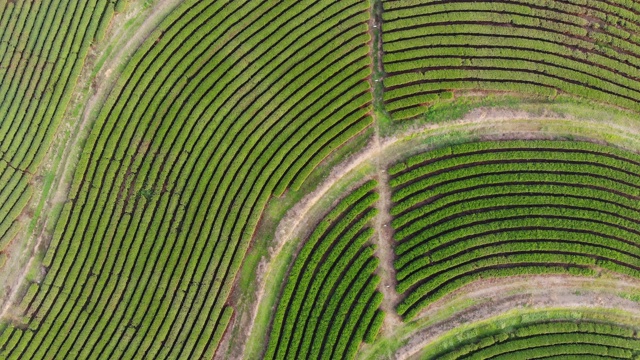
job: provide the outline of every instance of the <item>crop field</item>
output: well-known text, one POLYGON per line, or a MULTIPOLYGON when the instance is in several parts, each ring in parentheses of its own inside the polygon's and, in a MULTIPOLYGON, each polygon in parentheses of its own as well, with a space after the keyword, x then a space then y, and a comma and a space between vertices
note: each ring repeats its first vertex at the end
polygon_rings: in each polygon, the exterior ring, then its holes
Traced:
POLYGON ((534 359, 634 359, 640 352, 640 339, 637 335, 638 327, 613 323, 603 319, 602 314, 574 313, 563 311, 550 311, 546 314, 529 314, 525 317, 514 316, 495 320, 501 324, 508 325, 508 331, 499 331, 489 324, 480 324, 457 335, 456 339, 452 341, 456 346, 444 343, 431 345, 421 354, 420 359, 534 359))
MULTIPOLYGON (((16 236, 24 224, 19 219, 34 192, 34 173, 38 168, 62 118, 90 45, 95 39, 101 39, 114 11, 114 2, 98 1, 74 1, 56 0, 46 2, 4 1, 0 9, 0 96, 0 199, 0 250, 4 249, 16 236)), ((0 268, 5 260, 6 256, 0 256, 0 268)), ((115 6, 122 7, 125 1, 120 0, 115 6)))
POLYGON ((382 324, 384 313, 377 309, 382 299, 382 293, 375 291, 380 279, 373 274, 379 262, 374 256, 374 247, 365 245, 373 233, 373 229, 365 225, 378 213, 372 206, 379 196, 374 191, 376 183, 371 181, 351 193, 326 215, 306 241, 291 269, 275 314, 265 359, 314 358, 324 357, 333 358, 353 358, 361 341, 373 342, 382 324))
POLYGON ((640 156, 591 143, 550 141, 505 141, 470 143, 445 148, 412 157, 390 169, 391 179, 395 236, 397 291, 408 295, 398 306, 399 314, 410 319, 427 305, 450 292, 478 279, 524 274, 565 272, 575 275, 594 275, 594 268, 602 268, 640 279, 640 156))
POLYGON ((635 1, 535 1, 531 0, 499 1, 383 1, 384 8, 383 17, 384 66, 386 71, 384 100, 388 110, 398 119, 414 116, 426 111, 423 105, 451 97, 451 90, 459 89, 492 90, 526 92, 553 97, 560 91, 640 111, 640 86, 638 75, 640 71, 640 4, 635 1))
POLYGON ((638 0, 497 1, 437 0, 314 0, 286 1, 240 0, 0 0, 0 359, 293 359, 622 358, 640 357, 637 326, 640 310, 640 6, 638 0), (486 328, 486 320, 498 318, 502 328, 486 328))
POLYGON ((8 358, 39 357, 157 357, 190 358, 213 352, 233 312, 225 303, 235 275, 265 202, 272 193, 281 194, 288 185, 298 186, 328 150, 355 135, 371 122, 365 111, 371 96, 368 90, 367 6, 359 1, 325 4, 310 1, 275 5, 253 2, 251 12, 238 3, 187 1, 180 4, 133 56, 103 107, 85 144, 65 206, 43 264, 49 271, 25 307, 31 332, 14 328, 3 349, 8 358), (281 26, 266 19, 276 16, 291 26, 281 26), (310 16, 327 22, 303 23, 310 16), (316 47, 314 52, 298 52, 301 47, 316 47), (336 54, 338 61, 330 61, 327 54, 336 54))

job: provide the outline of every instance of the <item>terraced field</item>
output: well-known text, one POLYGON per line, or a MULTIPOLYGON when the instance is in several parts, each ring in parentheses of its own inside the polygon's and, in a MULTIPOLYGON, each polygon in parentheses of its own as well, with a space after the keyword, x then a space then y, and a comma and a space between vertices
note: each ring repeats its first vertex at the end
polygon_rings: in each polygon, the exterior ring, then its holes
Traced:
POLYGON ((372 206, 379 196, 375 192, 376 182, 370 181, 347 196, 328 213, 305 242, 290 270, 274 317, 265 359, 314 359, 325 358, 334 359, 353 358, 361 341, 372 342, 378 333, 385 314, 378 308, 382 300, 382 293, 375 291, 380 279, 374 273, 379 261, 374 256, 374 247, 367 244, 374 230, 366 225, 378 213, 372 206))
POLYGON ((640 277, 640 155, 590 143, 549 141, 507 141, 471 143, 443 148, 415 156, 390 168, 394 205, 391 212, 395 217, 392 223, 398 243, 396 249, 397 291, 407 295, 398 306, 399 314, 409 319, 435 300, 475 280, 524 274, 565 273, 576 275, 592 275, 601 268, 636 278, 640 277))
POLYGON ((264 205, 272 194, 282 194, 288 186, 299 187, 312 169, 331 151, 366 128, 372 122, 367 113, 371 98, 367 78, 370 71, 367 25, 369 14, 366 1, 273 3, 265 2, 184 1, 165 19, 130 61, 102 109, 83 150, 70 193, 43 264, 49 271, 41 285, 34 284, 23 301, 28 331, 14 327, 4 331, 1 357, 11 358, 72 357, 178 358, 211 357, 232 315, 232 308, 224 305, 264 205))
POLYGON ((259 1, 255 0, 0 0, 0 359, 316 359, 601 358, 639 358, 640 346, 635 319, 640 318, 640 4, 635 0, 500 1, 422 0, 259 1), (559 309, 516 302, 531 292, 511 284, 536 278, 537 284, 558 283, 542 290, 559 309), (494 301, 511 306, 506 316, 496 318, 487 308, 494 301), (488 285, 484 293, 472 287, 488 285))
POLYGON ((534 1, 530 0, 498 1, 461 1, 392 0, 384 1, 383 24, 385 106, 396 120, 422 114, 429 104, 452 96, 451 91, 461 89, 512 91, 554 96, 560 91, 639 111, 640 87, 638 74, 640 69, 640 4, 635 1, 534 1))
POLYGON ((592 316, 595 314, 576 312, 572 313, 564 311, 551 310, 546 314, 534 313, 527 316, 496 319, 501 323, 509 325, 508 330, 504 331, 488 324, 480 324, 457 334, 455 340, 445 343, 431 345, 421 354, 420 359, 540 359, 632 359, 640 354, 640 339, 637 334, 638 326, 622 325, 607 321, 605 316, 592 316))
MULTIPOLYGON (((80 2, 60 0, 46 2, 4 1, 0 3, 0 90, 0 249, 1 252, 16 236, 25 224, 20 218, 28 218, 29 214, 24 211, 34 192, 34 188, 40 180, 34 175, 42 161, 68 105, 77 79, 91 45, 97 39, 101 39, 116 7, 121 8, 125 2, 89 1, 80 2)), ((6 254, 0 253, 0 269, 6 260, 6 254)))

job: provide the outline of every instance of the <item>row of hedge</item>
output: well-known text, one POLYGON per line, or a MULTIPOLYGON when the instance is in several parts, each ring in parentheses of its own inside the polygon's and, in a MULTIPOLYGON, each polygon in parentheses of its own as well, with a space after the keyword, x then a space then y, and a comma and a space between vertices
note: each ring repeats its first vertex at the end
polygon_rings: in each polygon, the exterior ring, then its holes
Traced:
POLYGON ((522 315, 505 316, 468 327, 461 331, 455 331, 426 347, 419 356, 423 359, 495 359, 534 358, 572 359, 611 358, 632 359, 640 354, 640 340, 637 335, 637 329, 630 325, 617 324, 612 320, 607 319, 606 314, 599 315, 581 311, 552 310, 542 313, 526 313, 522 315))
POLYGON ((531 93, 543 96, 554 96, 559 91, 638 111, 639 89, 637 73, 640 69, 640 38, 637 34, 640 25, 633 11, 616 3, 582 3, 548 2, 538 3, 527 0, 519 0, 500 2, 430 2, 408 1, 384 2, 382 34, 385 72, 385 104, 394 118, 399 119, 413 117, 424 112, 428 106, 439 101, 434 94, 462 89, 480 89, 531 93))
POLYGON ((640 205, 640 164, 638 155, 591 143, 552 141, 499 141, 453 145, 415 156, 390 168, 393 205, 392 209, 396 259, 394 263, 398 282, 396 290, 406 295, 396 309, 405 319, 410 319, 431 303, 453 291, 478 279, 529 274, 554 273, 593 274, 596 269, 604 269, 634 277, 640 277, 640 244, 637 240, 640 235, 640 205))
POLYGON ((103 107, 84 147, 66 204, 43 263, 50 271, 24 308, 33 336, 15 328, 8 341, 19 345, 4 352, 11 358, 45 354, 59 357, 212 358, 234 312, 227 302, 233 283, 267 201, 290 186, 297 187, 328 153, 363 131, 371 122, 370 109, 368 41, 368 2, 354 0, 330 3, 308 1, 279 3, 251 2, 246 4, 211 1, 183 1, 163 21, 133 55, 103 107))
POLYGON ((369 181, 345 197, 327 214, 304 243, 289 271, 272 321, 268 344, 264 358, 269 359, 308 358, 353 358, 361 342, 374 340, 382 324, 383 314, 378 308, 383 296, 376 290, 379 279, 374 273, 379 261, 373 256, 374 247, 366 245, 374 231, 367 225, 378 212, 373 207, 379 196, 375 193, 376 181, 369 181))
POLYGON ((0 155, 2 159, 0 169, 0 212, 4 215, 0 222, 0 251, 16 236, 22 223, 18 218, 31 198, 33 192, 32 179, 51 143, 64 114, 90 46, 104 36, 104 30, 99 30, 100 24, 108 24, 114 12, 114 4, 103 0, 93 0, 80 2, 57 1, 39 2, 4 2, 0 7, 0 116, 3 120, 0 124, 0 155))

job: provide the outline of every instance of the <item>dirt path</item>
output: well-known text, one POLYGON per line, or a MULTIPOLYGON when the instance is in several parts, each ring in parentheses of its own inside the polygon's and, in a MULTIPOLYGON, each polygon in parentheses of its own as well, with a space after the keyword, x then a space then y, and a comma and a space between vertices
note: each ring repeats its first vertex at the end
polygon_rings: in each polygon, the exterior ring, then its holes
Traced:
POLYGON ((289 241, 296 238, 307 229, 306 219, 310 211, 319 201, 325 197, 327 193, 336 182, 344 177, 349 173, 370 159, 372 154, 378 151, 371 141, 361 151, 335 167, 331 170, 325 181, 320 184, 315 190, 305 196, 290 209, 278 224, 274 239, 274 245, 271 250, 272 255, 279 253, 283 245, 289 241))
POLYGON ((378 148, 378 154, 375 159, 378 182, 378 192, 380 197, 376 205, 378 209, 378 214, 375 219, 374 224, 375 231, 376 255, 380 260, 377 272, 381 279, 381 284, 380 289, 384 296, 381 307, 386 313, 383 331, 388 332, 403 322, 400 317, 396 312, 395 309, 400 300, 400 296, 395 290, 397 283, 394 265, 395 255, 394 250, 395 242, 391 225, 392 217, 390 214, 391 200, 391 191, 388 181, 388 175, 386 172, 386 164, 382 163, 380 153, 382 149, 377 128, 373 139, 378 148))
POLYGON ((488 319, 514 309, 528 309, 561 308, 571 309, 584 308, 602 308, 622 310, 640 318, 640 304, 618 296, 622 292, 640 292, 640 282, 623 279, 614 279, 598 280, 559 275, 557 276, 529 276, 481 281, 459 290, 434 304, 421 314, 423 318, 434 318, 443 312, 445 313, 465 303, 474 305, 467 307, 456 313, 410 334, 407 338, 405 345, 389 358, 396 359, 407 359, 421 351, 424 347, 449 331, 463 325, 488 319))
POLYGON ((144 11, 139 2, 129 4, 125 13, 115 15, 111 22, 109 32, 101 43, 103 48, 100 53, 95 53, 95 49, 91 49, 89 55, 94 61, 86 64, 79 78, 73 99, 68 108, 68 112, 80 104, 86 103, 79 123, 76 118, 65 119, 58 129, 58 133, 67 131, 72 134, 59 144, 52 144, 43 167, 56 172, 56 178, 44 206, 41 218, 35 228, 41 230, 30 237, 35 239, 35 245, 26 246, 25 253, 18 255, 23 258, 30 257, 11 286, 12 290, 4 303, 0 318, 14 318, 15 314, 11 314, 12 305, 16 302, 18 294, 26 277, 36 260, 36 254, 44 251, 45 242, 50 241, 49 229, 54 225, 49 222, 56 220, 45 216, 51 208, 66 201, 75 166, 82 151, 80 144, 87 138, 91 123, 95 120, 96 112, 114 87, 117 79, 117 69, 123 65, 169 12, 179 4, 181 0, 158 0, 155 5, 144 11), (95 65, 95 61, 105 55, 109 56, 94 78, 90 77, 95 65), (127 21, 138 17, 145 18, 139 26, 126 29, 124 25, 127 21), (63 149, 59 164, 53 166, 56 149, 63 149), (104 53, 111 43, 118 51, 111 54, 104 53), (100 84, 96 87, 91 85, 100 84))
MULTIPOLYGON (((374 135, 367 145, 358 153, 334 167, 325 181, 293 206, 279 222, 276 229, 274 240, 269 252, 269 259, 261 258, 256 273, 257 288, 254 302, 246 307, 250 308, 248 317, 239 316, 243 322, 240 326, 248 339, 251 337, 259 310, 265 296, 266 282, 273 270, 275 260, 284 245, 297 238, 305 238, 313 228, 314 224, 321 219, 317 214, 313 214, 313 210, 335 184, 364 163, 374 160, 376 168, 376 177, 379 183, 380 200, 376 203, 379 213, 374 222, 376 233, 374 241, 377 245, 376 256, 382 261, 376 273, 381 277, 381 290, 384 296, 382 307, 387 314, 384 326, 389 330, 402 322, 394 310, 399 300, 398 295, 395 291, 395 271, 393 266, 394 256, 392 244, 393 240, 389 214, 390 196, 384 164, 379 161, 384 147, 381 142, 379 120, 373 112, 374 135)), ((374 108, 379 108, 382 101, 382 61, 381 57, 382 49, 379 36, 381 23, 380 11, 381 7, 379 0, 374 0, 369 27, 371 56, 373 60, 372 67, 372 76, 370 80, 374 97, 374 108)), ((247 346, 243 343, 240 351, 231 351, 239 358, 246 358, 247 346)), ((226 337, 219 348, 229 348, 231 339, 226 337)))
POLYGON ((388 183, 389 178, 386 172, 387 165, 383 160, 382 154, 384 150, 381 140, 381 127, 383 108, 383 87, 382 83, 384 71, 382 60, 382 45, 381 32, 382 20, 381 13, 382 3, 378 0, 372 1, 371 18, 369 25, 369 29, 372 40, 371 48, 373 64, 371 83, 374 99, 374 110, 372 114, 374 122, 374 134, 371 142, 373 150, 370 155, 375 163, 376 175, 378 182, 378 192, 380 197, 376 204, 378 212, 373 224, 375 229, 374 242, 376 246, 376 256, 381 260, 376 272, 381 278, 380 290, 384 295, 381 307, 386 313, 383 329, 384 334, 389 332, 403 322, 394 309, 401 299, 395 289, 397 284, 394 263, 395 258, 393 232, 391 225, 392 218, 390 214, 391 200, 391 190, 388 183))

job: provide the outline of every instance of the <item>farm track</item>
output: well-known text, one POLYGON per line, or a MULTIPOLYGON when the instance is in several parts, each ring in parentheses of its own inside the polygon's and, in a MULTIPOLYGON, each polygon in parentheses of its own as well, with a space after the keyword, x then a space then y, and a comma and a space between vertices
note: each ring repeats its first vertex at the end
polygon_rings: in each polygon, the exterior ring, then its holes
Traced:
MULTIPOLYGON (((377 165, 381 163, 388 164, 394 160, 387 160, 391 150, 404 142, 406 138, 410 138, 422 133, 446 133, 454 130, 458 131, 465 128, 482 129, 483 124, 487 124, 494 121, 498 124, 497 128, 492 126, 491 130, 501 134, 500 123, 508 124, 508 117, 502 119, 502 115, 487 113, 483 113, 450 123, 434 124, 411 130, 399 136, 391 138, 373 139, 362 151, 336 167, 328 179, 323 182, 316 190, 308 195, 294 206, 279 223, 276 241, 277 246, 272 250, 271 258, 274 258, 284 244, 298 237, 306 223, 305 219, 311 210, 324 196, 335 182, 344 177, 350 172, 367 163, 375 164, 377 169, 381 168, 377 165)), ((623 132, 633 137, 639 135, 635 129, 617 126, 611 126, 614 130, 623 132)), ((392 247, 395 244, 381 241, 377 245, 387 247, 387 250, 378 249, 379 254, 385 251, 393 253, 392 247)), ((577 124, 589 127, 588 122, 572 119, 561 119, 557 121, 577 124)), ((379 203, 378 207, 381 211, 379 218, 385 219, 384 208, 379 203)), ((533 138, 539 136, 546 137, 533 133, 527 133, 526 137, 533 138)), ((391 298, 399 299, 393 288, 389 288, 394 294, 391 298)), ((552 119, 540 119, 541 124, 547 121, 555 121, 552 119)), ((381 188, 381 202, 385 201, 382 187, 381 188)), ((382 306, 390 306, 387 302, 387 294, 382 306)), ((388 313, 387 316, 396 316, 394 308, 392 313, 388 313)), ((516 138, 524 135, 516 133, 512 135, 516 138)), ((526 121, 536 121, 534 116, 526 121)), ((384 283, 385 275, 381 274, 384 283)), ((376 221, 377 229, 380 223, 376 221)), ((382 292, 388 288, 381 288, 382 292)))
MULTIPOLYGON (((471 117, 449 123, 429 124, 391 137, 379 139, 379 146, 373 141, 361 151, 337 166, 327 179, 312 192, 295 205, 280 222, 276 237, 278 246, 274 248, 273 253, 278 253, 283 244, 295 238, 298 232, 303 231, 300 227, 311 208, 321 200, 335 182, 344 177, 350 172, 368 162, 376 164, 379 156, 385 156, 385 162, 389 163, 386 159, 390 150, 406 141, 406 139, 425 133, 435 132, 440 133, 468 128, 473 129, 482 129, 482 125, 496 120, 498 126, 509 123, 500 116, 486 115, 471 117)), ((614 126, 612 128, 632 137, 640 136, 640 132, 633 128, 614 126)), ((590 127, 587 122, 575 119, 560 119, 559 121, 577 124, 575 125, 590 127)), ((555 120, 541 118, 541 123, 555 120)), ((536 121, 535 115, 525 120, 536 121)), ((535 138, 535 132, 527 132, 535 138)), ((495 134, 501 134, 500 130, 495 130, 495 134)), ((517 134, 512 136, 517 139, 517 134)))
POLYGON ((375 159, 376 167, 380 198, 377 203, 378 213, 375 219, 374 226, 376 233, 377 244, 376 253, 381 262, 378 268, 378 273, 382 279, 380 289, 384 295, 382 307, 386 314, 385 321, 385 328, 389 329, 394 327, 403 322, 394 310, 400 300, 399 295, 395 290, 397 285, 395 269, 393 265, 396 258, 395 254, 393 250, 396 244, 393 238, 393 231, 391 225, 392 218, 390 214, 391 202, 391 190, 388 184, 388 179, 385 166, 381 163, 380 156, 381 149, 380 144, 379 133, 376 132, 374 140, 378 147, 378 152, 375 159))
POLYGON ((315 354, 336 351, 336 356, 343 356, 343 351, 350 353, 354 352, 360 342, 364 333, 359 333, 353 328, 354 322, 363 323, 366 330, 382 297, 381 293, 374 292, 377 281, 373 273, 377 263, 371 247, 365 245, 374 232, 366 226, 376 214, 373 208, 373 203, 378 198, 375 181, 370 181, 347 196, 326 215, 306 241, 287 277, 287 281, 271 326, 269 341, 265 357, 305 358, 311 353, 315 354), (354 299, 364 298, 372 305, 364 308, 354 303, 354 299), (332 326, 319 319, 331 318, 332 326), (337 338, 345 338, 337 341, 336 334, 342 334, 337 338))
POLYGON ((373 222, 375 233, 376 255, 380 260, 380 264, 376 270, 381 279, 379 288, 384 296, 381 306, 385 313, 385 317, 383 329, 390 329, 401 323, 401 319, 396 314, 395 307, 399 301, 395 288, 397 284, 393 264, 395 257, 393 250, 394 243, 392 229, 390 225, 391 219, 389 211, 391 206, 391 190, 388 182, 389 178, 386 172, 386 165, 381 159, 383 148, 381 144, 381 112, 383 108, 382 87, 381 83, 384 72, 382 42, 382 18, 381 13, 383 4, 377 0, 372 1, 371 18, 369 25, 369 30, 371 34, 372 42, 370 51, 373 59, 373 75, 371 79, 372 91, 374 98, 374 133, 370 144, 377 152, 372 160, 375 165, 378 190, 380 197, 376 203, 378 214, 373 222))

